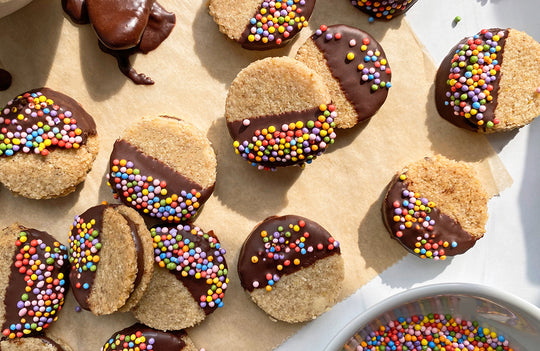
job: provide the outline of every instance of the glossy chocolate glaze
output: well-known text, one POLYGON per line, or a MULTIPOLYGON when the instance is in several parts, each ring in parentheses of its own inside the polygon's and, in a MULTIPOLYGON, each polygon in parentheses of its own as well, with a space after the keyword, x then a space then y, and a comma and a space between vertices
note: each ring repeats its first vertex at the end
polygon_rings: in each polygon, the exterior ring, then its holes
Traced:
MULTIPOLYGON (((75 265, 72 265, 69 275, 72 285, 72 289, 74 296, 82 309, 90 310, 88 299, 93 289, 96 272, 91 272, 90 270, 79 272, 76 270, 75 265), (84 286, 85 282, 89 285, 89 289, 78 288, 74 287, 77 282, 84 286)), ((134 281, 133 290, 131 291, 130 296, 137 288, 144 274, 144 253, 141 239, 140 238, 136 223, 126 216, 122 215, 130 228, 131 235, 133 239, 137 257, 137 273, 134 281)), ((83 219, 85 223, 95 220, 94 228, 102 235, 104 211, 108 208, 114 208, 120 205, 99 205, 90 208, 78 217, 83 219)))
MULTIPOLYGON (((20 252, 20 247, 15 246, 15 243, 18 239, 13 238, 14 248, 14 252, 8 286, 5 291, 4 302, 5 309, 4 322, 2 326, 2 330, 6 330, 12 323, 19 324, 21 319, 18 313, 22 310, 17 305, 21 299, 21 295, 27 293, 29 302, 37 301, 36 295, 33 291, 29 292, 26 291, 27 284, 25 280, 26 274, 19 272, 19 268, 15 266, 16 257, 20 252)), ((52 236, 46 232, 30 228, 19 226, 20 231, 27 233, 28 242, 35 240, 41 239, 45 245, 54 249, 56 240, 52 236)), ((57 279, 60 273, 64 274, 66 281, 69 268, 67 256, 63 265, 59 266, 56 259, 53 268, 50 272, 53 279, 57 279)), ((41 260, 45 261, 45 250, 37 246, 35 255, 41 260)), ((64 294, 67 293, 68 286, 67 282, 64 286, 66 290, 64 294)), ((68 251, 62 249, 62 254, 67 255, 68 251)), ((61 308, 59 306, 57 313, 61 308)), ((28 318, 30 323, 30 318, 28 318)))
MULTIPOLYGON (((96 125, 93 119, 83 108, 77 101, 66 95, 57 91, 44 87, 19 94, 20 98, 16 98, 11 101, 11 104, 7 104, 2 110, 16 108, 17 112, 10 111, 8 115, 0 115, 6 119, 15 119, 20 113, 19 111, 29 108, 28 103, 28 99, 23 96, 27 93, 30 94, 40 92, 49 99, 53 100, 55 105, 59 106, 58 114, 63 113, 67 111, 71 111, 73 119, 77 120, 77 125, 81 130, 82 144, 85 144, 89 136, 97 135, 96 125)), ((39 117, 26 117, 16 123, 7 124, 3 123, 1 128, 5 128, 9 131, 13 132, 17 131, 17 127, 20 126, 24 129, 31 127, 38 122, 48 123, 46 120, 46 115, 39 117)), ((29 109, 35 111, 35 109, 29 109)))
POLYGON ((12 81, 12 77, 10 73, 9 72, 5 70, 0 68, 0 91, 4 91, 8 89, 11 85, 12 81))
MULTIPOLYGON (((110 346, 115 343, 116 340, 122 336, 140 333, 145 337, 147 345, 151 344, 153 350, 160 351, 181 351, 187 346, 183 339, 188 335, 184 330, 166 332, 150 328, 140 323, 137 323, 133 325, 115 333, 108 340, 103 347, 104 351, 111 350, 110 346), (149 340, 153 339, 153 343, 149 340)), ((116 346, 115 350, 125 350, 121 346, 116 346)))
POLYGON ((429 232, 423 227, 417 228, 413 225, 411 228, 401 229, 399 225, 403 223, 393 221, 395 207, 392 204, 397 201, 399 202, 407 198, 402 195, 404 190, 408 190, 408 182, 399 180, 399 175, 396 175, 390 184, 383 204, 383 209, 382 213, 384 222, 392 237, 397 240, 408 250, 419 257, 420 255, 414 252, 419 237, 424 238, 424 234, 429 233, 429 237, 428 242, 437 243, 446 241, 450 243, 454 242, 458 245, 455 247, 449 246, 444 249, 446 256, 452 256, 464 253, 476 243, 476 239, 469 233, 464 230, 458 222, 440 211, 437 207, 433 208, 429 214, 430 218, 434 220, 433 230, 429 232), (400 230, 404 235, 400 238, 395 234, 400 230))
MULTIPOLYGON (((338 81, 342 91, 349 102, 353 105, 358 117, 357 122, 365 120, 373 116, 379 109, 386 100, 388 93, 388 88, 380 88, 374 92, 371 88, 373 81, 362 81, 363 72, 357 68, 359 64, 363 64, 367 68, 375 68, 374 63, 363 61, 367 51, 380 51, 380 58, 386 58, 384 51, 378 42, 369 34, 359 29, 344 25, 334 25, 328 27, 327 30, 320 35, 314 34, 311 38, 314 43, 323 54, 326 60, 327 65, 333 77, 338 81), (360 49, 365 38, 368 38, 370 42, 367 46, 367 50, 362 52, 360 49), (355 53, 355 58, 351 61, 346 58, 349 52, 355 53), (355 40, 356 44, 353 48, 349 44, 351 40, 355 40), (326 40, 326 34, 332 34, 332 39, 326 40), (341 34, 341 39, 334 39, 337 33, 341 34)), ((391 82, 391 75, 377 68, 376 70, 380 75, 381 81, 391 82)), ((385 64, 386 68, 390 68, 389 64, 385 64)))
MULTIPOLYGON (((465 44, 470 37, 466 37, 454 46, 443 60, 437 71, 435 81, 435 100, 438 113, 445 119, 456 126, 473 131, 477 132, 481 130, 486 131, 486 123, 482 126, 478 126, 471 118, 467 118, 454 114, 454 110, 453 106, 444 104, 446 101, 450 101, 450 98, 446 97, 446 93, 451 91, 450 87, 447 83, 449 79, 450 71, 452 64, 452 60, 460 44, 465 44)), ((501 76, 500 71, 497 78, 492 84, 493 86, 491 93, 493 100, 485 105, 487 110, 483 113, 485 122, 492 121, 495 119, 495 112, 497 105, 497 100, 501 76)), ((498 42, 502 49, 497 54, 497 58, 501 66, 503 62, 504 53, 504 47, 508 34, 508 29, 493 28, 488 30, 492 33, 504 32, 505 36, 498 42)), ((459 71, 465 72, 465 67, 459 71)))
POLYGON ((176 21, 175 15, 167 11, 158 3, 153 0, 62 0, 63 9, 76 24, 92 24, 99 39, 100 48, 105 52, 114 56, 122 73, 132 80, 136 84, 149 85, 155 82, 144 74, 137 73, 130 63, 130 56, 139 52, 146 53, 155 49, 168 37, 175 25, 176 21))
POLYGON ((269 274, 281 276, 287 274, 291 274, 311 265, 318 260, 340 253, 339 245, 323 227, 309 219, 293 215, 280 216, 271 216, 258 224, 245 241, 240 251, 237 268, 241 284, 244 289, 252 292, 255 288, 253 282, 259 282, 258 288, 265 288, 267 280, 265 275, 269 274), (261 233, 266 230, 268 237, 278 231, 279 226, 292 233, 290 238, 283 238, 287 241, 282 244, 287 248, 277 251, 273 254, 283 254, 283 258, 269 258, 261 233), (303 254, 293 249, 287 252, 288 245, 303 236, 307 232, 309 236, 304 243, 306 250, 311 246, 314 251, 303 254), (296 232, 288 226, 295 225, 304 220, 305 226, 296 232), (282 270, 277 269, 277 264, 284 265, 282 270), (301 262, 297 265, 293 263, 296 258, 301 262), (317 248, 318 244, 322 244, 322 249, 317 248), (334 246, 329 250, 329 244, 334 246), (252 261, 256 257, 256 264, 252 261), (284 262, 292 262, 288 265, 284 262))
MULTIPOLYGON (((295 24, 288 38, 285 38, 282 33, 281 35, 277 30, 274 34, 275 40, 264 43, 261 41, 256 41, 250 42, 247 37, 251 34, 250 30, 252 26, 252 24, 248 22, 238 42, 245 48, 251 50, 267 50, 282 47, 286 45, 300 30, 295 24), (276 44, 276 38, 280 38, 282 40, 281 44, 276 44)), ((316 0, 305 0, 305 5, 296 4, 301 10, 300 16, 304 16, 307 22, 310 18, 314 8, 316 0)), ((257 9, 252 17, 255 17, 259 12, 262 6, 263 0, 257 9)))
POLYGON ((405 10, 401 9, 397 10, 393 13, 391 18, 388 18, 384 15, 379 17, 375 15, 381 12, 377 11, 373 11, 373 9, 367 9, 365 5, 364 6, 360 6, 354 3, 357 2, 357 3, 362 1, 360 0, 354 1, 354 0, 352 2, 355 7, 356 7, 365 13, 372 16, 377 19, 388 20, 389 20, 395 17, 403 14, 409 10, 417 1, 418 0, 413 0, 409 3, 407 5, 407 0, 395 0, 394 3, 399 3, 404 4, 406 5, 405 10))

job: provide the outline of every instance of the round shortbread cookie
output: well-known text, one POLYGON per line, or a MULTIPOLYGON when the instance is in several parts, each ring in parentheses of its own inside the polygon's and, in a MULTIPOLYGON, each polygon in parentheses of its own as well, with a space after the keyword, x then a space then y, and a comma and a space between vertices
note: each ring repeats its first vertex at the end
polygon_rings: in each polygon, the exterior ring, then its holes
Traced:
POLYGON ((2 337, 10 339, 38 335, 58 318, 58 314, 63 305, 68 283, 66 277, 69 267, 66 247, 57 241, 48 233, 14 224, 0 231, 0 301, 0 318, 2 337))
POLYGON ((474 36, 465 38, 454 47, 442 62, 437 72, 435 83, 435 98, 438 112, 445 119, 457 126, 473 131, 486 133, 503 132, 522 127, 530 122, 540 114, 540 95, 537 90, 540 85, 540 44, 524 32, 513 29, 492 28, 482 30, 474 36))
POLYGON ((71 347, 62 340, 49 336, 45 336, 41 335, 41 336, 30 337, 26 337, 14 339, 9 339, 0 341, 0 350, 5 351, 19 351, 23 350, 40 351, 74 351, 71 347))
POLYGON ((118 351, 145 350, 168 351, 200 351, 195 346, 184 330, 165 332, 153 329, 139 323, 137 323, 113 334, 100 350, 107 351, 113 350, 118 351))
POLYGON ((116 311, 128 311, 137 303, 144 293, 152 276, 153 268, 152 239, 142 217, 134 210, 122 205, 99 205, 89 209, 80 215, 76 216, 70 230, 69 243, 69 258, 71 266, 70 280, 74 297, 82 308, 90 311, 96 315, 110 314, 116 311))
POLYGON ((91 116, 73 99, 63 94, 47 88, 39 88, 21 94, 9 102, 0 112, 0 182, 15 194, 34 199, 43 199, 64 196, 74 191, 77 185, 83 181, 91 168, 98 151, 98 141, 95 123, 91 116))
POLYGON ((218 239, 212 231, 206 233, 198 227, 188 224, 174 226, 158 226, 151 228, 156 266, 147 291, 133 311, 134 315, 141 323, 160 330, 177 330, 194 326, 203 320, 209 314, 223 306, 223 298, 228 285, 228 270, 224 255, 226 251, 221 246, 218 239))
POLYGON ((299 61, 286 57, 268 58, 254 62, 240 72, 232 83, 227 96, 225 113, 228 127, 236 152, 259 169, 273 169, 296 164, 302 166, 323 153, 329 144, 333 143, 336 136, 334 130, 336 115, 335 108, 332 104, 330 95, 323 79, 315 72, 299 61))
POLYGON ((330 26, 323 25, 299 48, 296 58, 317 72, 325 81, 329 89, 338 117, 335 121, 336 128, 350 128, 374 115, 386 100, 391 83, 391 70, 382 47, 371 35, 359 29, 344 25, 336 25, 330 26))
POLYGON ((192 220, 213 192, 216 176, 217 163, 215 154, 210 142, 203 132, 188 122, 174 117, 161 116, 145 118, 127 129, 115 143, 109 162, 108 184, 112 188, 116 198, 143 214, 165 221, 177 223, 192 220))
POLYGON ((439 259, 443 260, 450 256, 461 254, 471 248, 484 234, 488 216, 487 211, 487 204, 489 197, 476 177, 474 169, 464 163, 446 159, 442 156, 435 156, 410 164, 397 174, 390 183, 383 204, 383 219, 393 238, 398 240, 402 245, 412 253, 422 258, 439 259))
POLYGON ((368 0, 350 0, 352 5, 374 18, 379 19, 385 20, 389 20, 406 12, 415 4, 417 0, 382 0, 378 1, 368 0))
POLYGON ((340 251, 339 243, 322 227, 313 221, 299 216, 288 215, 270 217, 258 224, 243 244, 238 261, 238 271, 242 287, 247 291, 254 302, 263 310, 273 318, 291 323, 307 321, 315 318, 330 308, 337 302, 344 281, 344 264, 340 251))
POLYGON ((315 0, 248 0, 240 2, 233 0, 210 0, 209 7, 209 12, 219 27, 220 31, 231 39, 241 44, 243 48, 254 50, 267 50, 282 47, 303 28, 308 26, 308 21, 315 5, 315 0))

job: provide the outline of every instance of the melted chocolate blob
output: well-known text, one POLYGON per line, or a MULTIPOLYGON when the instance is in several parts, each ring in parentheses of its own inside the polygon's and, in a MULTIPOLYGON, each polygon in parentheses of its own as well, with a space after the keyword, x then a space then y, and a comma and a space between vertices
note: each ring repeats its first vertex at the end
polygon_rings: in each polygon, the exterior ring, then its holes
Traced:
POLYGON ((319 260, 335 254, 340 254, 339 243, 320 225, 306 218, 293 215, 275 216, 267 218, 254 229, 243 244, 238 261, 238 272, 241 284, 244 289, 251 291, 257 288, 263 288, 277 284, 280 277, 286 274, 291 274, 311 265, 319 260))
MULTIPOLYGON (((438 257, 444 259, 442 256, 452 256, 464 253, 476 243, 476 239, 469 233, 464 230, 458 222, 440 211, 436 206, 427 211, 428 218, 435 222, 429 226, 423 226, 423 222, 413 222, 413 225, 409 228, 404 227, 404 222, 400 221, 394 221, 394 216, 396 216, 396 208, 403 207, 403 200, 408 200, 409 196, 404 196, 404 191, 409 191, 407 181, 401 181, 397 175, 389 185, 388 191, 383 204, 383 220, 392 237, 397 240, 409 251, 417 256, 424 258, 434 258, 438 257), (427 251, 431 252, 430 256, 426 256, 427 251), (400 206, 396 207, 399 202, 400 206), (422 248, 425 252, 421 252, 422 248)), ((425 218, 421 216, 419 218, 425 218)))
POLYGON ((323 53, 328 67, 333 77, 338 81, 342 91, 354 108, 357 114, 357 123, 373 116, 386 100, 388 93, 388 88, 382 87, 374 83, 377 79, 386 83, 391 82, 391 72, 388 63, 382 65, 381 60, 386 58, 384 51, 377 41, 369 34, 356 28, 344 25, 329 26, 321 35, 314 34, 311 38, 319 50, 323 53), (379 77, 363 81, 362 76, 369 76, 377 73, 379 77), (379 51, 380 55, 376 56, 367 56, 368 51, 374 52, 379 51), (347 59, 347 55, 352 52, 356 55, 353 60, 347 59), (378 87, 376 91, 371 88, 374 84, 378 87), (365 72, 370 69, 374 69, 374 73, 365 72), (362 45, 366 45, 366 50, 361 50, 362 45), (371 61, 372 57, 376 57, 377 61, 371 61), (358 69, 359 65, 363 65, 364 69, 358 69), (339 38, 335 38, 337 33, 339 38), (379 67, 375 66, 376 62, 379 67))
POLYGON ((12 82, 12 78, 11 74, 7 71, 3 69, 0 68, 0 91, 4 91, 6 90, 11 86, 12 82))
POLYGON ((130 64, 129 56, 140 52, 145 54, 155 49, 168 37, 175 25, 176 21, 175 15, 167 11, 158 3, 153 0, 62 0, 63 9, 75 23, 82 24, 91 23, 98 35, 100 47, 103 51, 114 56, 122 73, 132 80, 135 84, 148 85, 154 84, 153 80, 145 75, 137 73, 130 64))
MULTIPOLYGON (((464 67, 454 69, 457 71, 451 73, 452 65, 452 60, 457 53, 460 52, 459 46, 465 44, 469 41, 469 37, 463 39, 451 49, 449 53, 443 60, 437 72, 435 80, 435 99, 437 110, 442 117, 451 123, 457 126, 468 130, 477 132, 480 130, 486 131, 488 122, 494 122, 496 117, 495 112, 497 105, 497 100, 498 92, 500 88, 499 84, 501 75, 499 71, 496 77, 496 79, 488 84, 493 85, 493 89, 490 93, 493 98, 493 100, 483 105, 486 109, 483 113, 483 125, 478 125, 475 116, 467 118, 463 116, 455 114, 454 107, 450 105, 450 99, 446 93, 455 93, 449 83, 451 74, 460 74, 457 78, 464 77, 467 71, 467 67, 473 64, 462 54, 463 62, 466 63, 464 67)), ((505 34, 497 43, 502 49, 496 53, 497 65, 502 65, 503 61, 505 43, 508 33, 507 29, 494 28, 487 31, 493 35, 501 31, 505 34)), ((457 89, 458 94, 469 94, 468 90, 464 91, 457 89)), ((467 103, 471 105, 472 101, 467 103)), ((463 86, 468 87, 464 83, 463 86)), ((485 90, 479 87, 480 90, 485 90)))
MULTIPOLYGON (((115 345, 116 340, 117 340, 125 336, 138 335, 144 336, 146 340, 146 346, 151 345, 153 350, 162 351, 181 351, 187 346, 183 339, 188 334, 183 330, 166 332, 153 329, 137 322, 136 324, 117 332, 112 335, 102 348, 104 351, 111 350, 111 344, 116 346, 113 350, 124 350, 120 343, 120 347, 115 345)), ((132 340, 137 347, 137 341, 132 340)))

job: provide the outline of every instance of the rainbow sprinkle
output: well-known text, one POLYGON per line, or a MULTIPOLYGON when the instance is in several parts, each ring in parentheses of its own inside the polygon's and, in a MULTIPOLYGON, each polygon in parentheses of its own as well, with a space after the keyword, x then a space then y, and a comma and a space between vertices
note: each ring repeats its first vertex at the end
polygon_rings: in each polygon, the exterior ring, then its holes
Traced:
POLYGON ((102 350, 105 351, 109 350, 126 351, 133 351, 154 350, 156 341, 153 337, 146 338, 141 331, 137 331, 131 334, 116 334, 114 338, 110 338, 107 343, 103 346, 102 350))
POLYGON ((407 10, 407 8, 414 0, 384 0, 380 1, 366 0, 352 0, 351 4, 364 11, 374 15, 377 19, 385 19, 390 20, 396 15, 398 15, 407 10))
MULTIPOLYGON (((102 245, 99 238, 99 232, 96 227, 96 220, 92 219, 86 223, 84 219, 77 215, 75 218, 73 223, 70 228, 69 245, 69 261, 73 270, 77 271, 77 279, 85 272, 95 272, 100 259, 99 252, 102 245)), ((73 286, 77 289, 89 290, 90 286, 88 283, 81 283, 79 278, 73 286)))
MULTIPOLYGON (((279 166, 286 166, 295 163, 302 165, 311 163, 313 159, 322 154, 326 149, 328 144, 333 144, 336 137, 334 130, 335 125, 334 120, 337 115, 334 105, 319 105, 320 115, 314 120, 310 120, 305 123, 301 121, 293 122, 289 124, 283 124, 280 129, 272 125, 267 128, 255 130, 252 140, 234 141, 233 145, 237 154, 239 154, 245 159, 251 162, 252 165, 265 170, 274 170, 279 166)), ((249 120, 245 120, 243 125, 249 125, 249 120)))
POLYGON ((500 71, 499 53, 502 49, 499 43, 505 36, 505 31, 492 32, 484 28, 480 33, 466 39, 465 43, 459 44, 451 61, 451 67, 447 82, 449 89, 446 95, 445 105, 453 107, 455 116, 463 117, 475 125, 491 128, 500 123, 498 119, 491 120, 491 116, 483 115, 487 108, 487 104, 493 100, 494 83, 498 78, 500 71))
POLYGON ((66 110, 55 104, 53 100, 48 98, 40 92, 23 94, 10 101, 0 114, 0 156, 12 156, 18 152, 40 154, 44 156, 48 155, 50 149, 55 147, 69 149, 78 149, 83 142, 82 131, 78 126, 76 120, 73 116, 71 111, 66 110), (18 104, 25 106, 20 110, 14 105, 18 104))
POLYGON ((199 227, 188 225, 180 225, 176 227, 155 227, 150 229, 153 241, 155 261, 160 267, 177 272, 184 278, 188 278, 205 281, 208 286, 206 291, 199 299, 200 308, 216 308, 223 307, 223 296, 229 282, 227 269, 224 257, 226 250, 222 248, 216 237, 202 231, 199 227), (203 245, 197 245, 201 240, 203 245))
POLYGON ((42 331, 58 318, 58 313, 61 309, 64 302, 64 295, 67 284, 62 272, 55 273, 54 270, 63 266, 67 259, 67 252, 65 246, 56 241, 51 245, 46 244, 42 239, 32 239, 29 233, 21 230, 15 243, 17 250, 14 265, 18 273, 24 276, 25 288, 17 303, 19 322, 9 324, 2 332, 3 336, 11 339, 22 337, 31 333, 42 331))
POLYGON ((162 220, 176 223, 189 220, 196 214, 201 205, 199 201, 202 195, 197 189, 183 190, 178 194, 175 193, 169 194, 166 181, 154 178, 150 175, 142 175, 140 171, 132 161, 123 159, 113 159, 111 170, 107 176, 108 184, 113 190, 113 195, 116 200, 120 197, 117 192, 119 192, 127 204, 144 213, 162 220))
POLYGON ((299 30, 308 26, 308 21, 302 14, 302 8, 307 2, 315 0, 264 0, 256 15, 250 19, 249 30, 250 33, 247 38, 247 42, 259 42, 266 44, 270 42, 275 42, 278 46, 285 40, 289 38, 296 27, 299 30))

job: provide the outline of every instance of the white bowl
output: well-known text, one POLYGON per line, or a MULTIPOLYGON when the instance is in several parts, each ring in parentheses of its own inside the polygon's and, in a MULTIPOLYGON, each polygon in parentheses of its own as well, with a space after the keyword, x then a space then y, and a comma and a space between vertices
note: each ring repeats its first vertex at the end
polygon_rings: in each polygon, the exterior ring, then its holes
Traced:
POLYGON ((8 15, 25 6, 31 2, 33 0, 0 0, 0 18, 1 18, 8 15))
POLYGON ((337 335, 331 341, 326 347, 325 351, 348 350, 354 350, 355 343, 349 340, 356 335, 365 336, 368 332, 400 317, 407 317, 417 314, 425 315, 430 313, 447 314, 467 320, 476 320, 481 327, 486 327, 509 340, 511 346, 516 351, 525 351, 540 350, 540 309, 525 301, 508 293, 489 287, 481 285, 464 283, 447 283, 414 288, 386 299, 356 317, 337 335))

